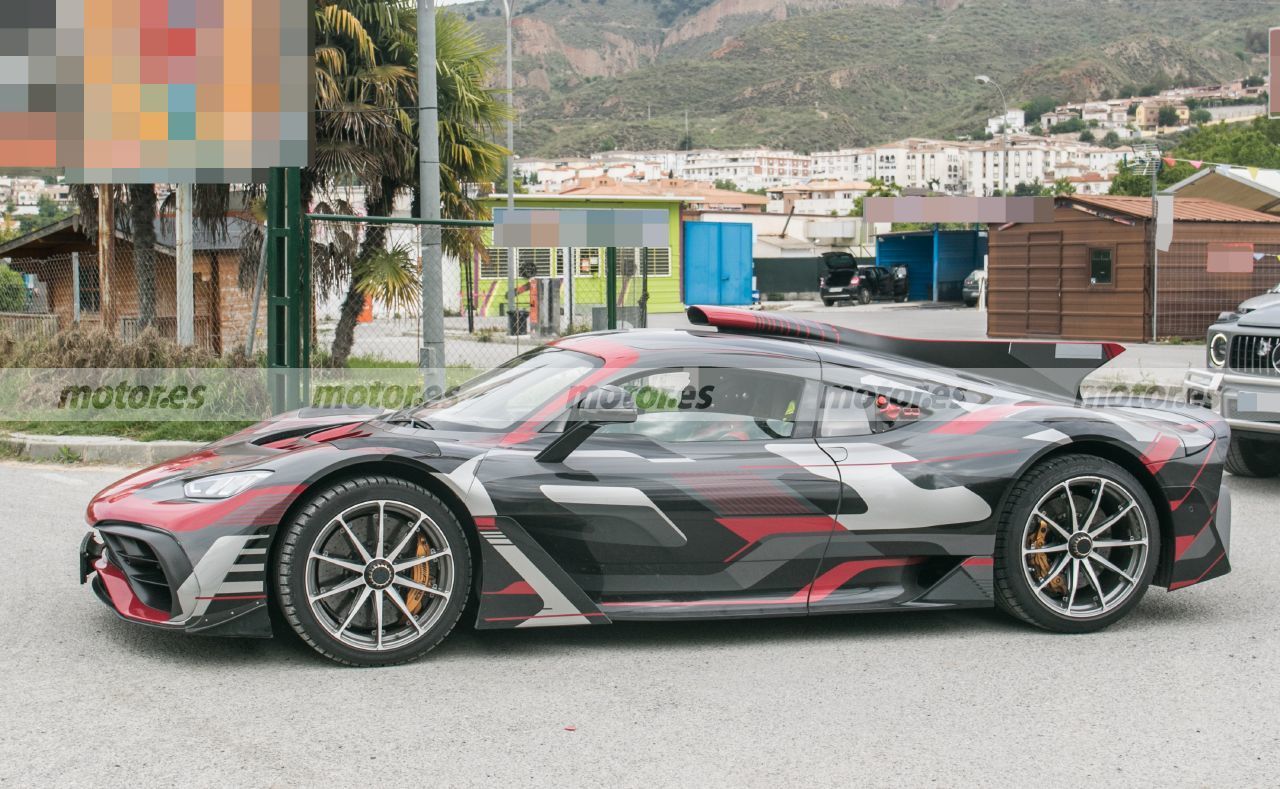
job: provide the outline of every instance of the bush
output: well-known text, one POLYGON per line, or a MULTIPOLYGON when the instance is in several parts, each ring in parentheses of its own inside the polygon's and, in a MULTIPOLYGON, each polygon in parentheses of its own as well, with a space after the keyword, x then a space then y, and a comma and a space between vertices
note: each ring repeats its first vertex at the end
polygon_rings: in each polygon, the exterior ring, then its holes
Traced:
POLYGON ((26 301, 26 287, 22 275, 5 264, 0 264, 0 312, 20 312, 25 309, 26 301))

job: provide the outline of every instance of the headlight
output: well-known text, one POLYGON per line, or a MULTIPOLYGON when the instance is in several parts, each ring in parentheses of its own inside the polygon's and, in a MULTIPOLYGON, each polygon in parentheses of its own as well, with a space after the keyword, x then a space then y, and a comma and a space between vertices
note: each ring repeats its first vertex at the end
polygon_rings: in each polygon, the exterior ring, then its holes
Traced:
POLYGON ((237 495, 273 473, 267 470, 255 470, 214 475, 188 481, 184 485, 184 494, 187 498, 202 499, 224 499, 237 495))
POLYGON ((1219 367, 1225 367, 1227 359, 1230 341, 1228 337, 1223 333, 1217 333, 1211 339, 1209 345, 1209 359, 1212 366, 1219 367))

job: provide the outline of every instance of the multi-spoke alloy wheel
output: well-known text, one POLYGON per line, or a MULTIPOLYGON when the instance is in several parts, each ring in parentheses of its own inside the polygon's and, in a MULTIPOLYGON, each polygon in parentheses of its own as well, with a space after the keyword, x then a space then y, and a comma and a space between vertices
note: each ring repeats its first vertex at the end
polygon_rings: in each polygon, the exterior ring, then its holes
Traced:
POLYGON ((1037 467, 1018 483, 998 535, 997 592, 1001 605, 1020 617, 1048 628, 1075 633, 1105 627, 1135 606, 1152 579, 1159 547, 1159 528, 1153 505, 1140 483, 1124 469, 1103 459, 1081 456, 1061 456, 1037 467))
POLYGON ((428 491, 396 478, 372 477, 338 483, 308 504, 281 539, 276 577, 282 609, 295 630, 317 650, 336 660, 361 665, 382 665, 410 660, 437 644, 455 624, 467 594, 471 568, 465 538, 453 513, 428 491))

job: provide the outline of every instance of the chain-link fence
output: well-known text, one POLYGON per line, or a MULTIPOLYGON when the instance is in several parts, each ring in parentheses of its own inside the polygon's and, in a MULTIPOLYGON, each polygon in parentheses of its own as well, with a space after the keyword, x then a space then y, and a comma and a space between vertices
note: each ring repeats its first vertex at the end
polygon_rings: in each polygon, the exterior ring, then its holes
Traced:
POLYGON ((1277 287, 1280 281, 1280 244, 1198 241, 1173 243, 1169 251, 1159 253, 1155 329, 1157 339, 1174 338, 1203 340, 1208 327, 1216 322, 1221 312, 1234 311, 1241 302, 1277 287))
MULTIPOLYGON (((561 336, 608 328, 608 250, 600 248, 494 248, 489 229, 447 227, 442 230, 445 363, 455 381, 462 372, 488 370, 527 350, 561 336), (508 264, 513 251, 517 267, 514 299, 509 292, 508 264)), ((324 219, 310 222, 311 258, 315 324, 313 358, 322 366, 381 367, 417 364, 421 345, 420 228, 412 224, 382 224, 324 219)), ((622 329, 647 326, 647 297, 657 279, 674 280, 669 249, 618 249, 616 267, 616 325, 622 329)))
MULTIPOLYGON (((120 244, 105 260, 94 250, 67 251, 56 246, 46 254, 0 259, 0 334, 15 339, 50 338, 73 329, 99 329, 127 344, 136 340, 150 328, 163 339, 175 340, 178 335, 177 280, 174 256, 158 249, 148 258, 139 260, 130 244, 120 244)), ((265 337, 265 310, 253 308, 258 261, 227 239, 223 249, 199 249, 195 252, 192 279, 195 346, 220 356, 247 345, 251 334, 265 337)))

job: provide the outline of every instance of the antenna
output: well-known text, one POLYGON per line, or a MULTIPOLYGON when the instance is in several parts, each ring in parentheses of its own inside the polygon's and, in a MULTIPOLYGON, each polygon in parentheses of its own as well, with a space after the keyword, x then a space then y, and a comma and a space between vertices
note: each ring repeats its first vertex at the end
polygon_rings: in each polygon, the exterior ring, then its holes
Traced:
POLYGON ((1152 175, 1158 173, 1161 168, 1162 162, 1158 145, 1151 143, 1140 143, 1133 146, 1134 153, 1133 158, 1129 164, 1129 169, 1133 172, 1144 175, 1152 175))

